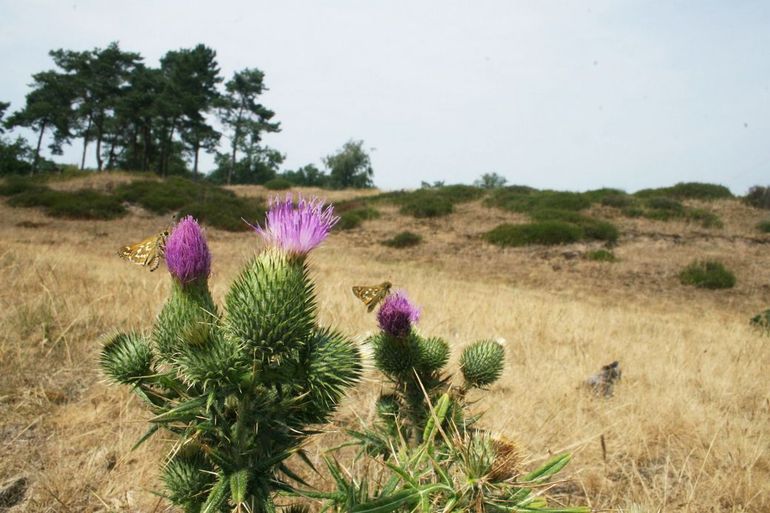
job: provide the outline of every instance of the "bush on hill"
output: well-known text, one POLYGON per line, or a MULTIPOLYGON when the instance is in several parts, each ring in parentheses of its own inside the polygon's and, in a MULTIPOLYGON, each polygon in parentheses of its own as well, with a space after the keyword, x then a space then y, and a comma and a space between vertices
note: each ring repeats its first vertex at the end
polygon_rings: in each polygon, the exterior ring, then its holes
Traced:
POLYGON ((634 195, 641 198, 660 197, 668 197, 680 199, 696 199, 705 200, 726 199, 734 197, 732 193, 728 188, 721 185, 696 182, 689 182, 685 183, 679 183, 670 187, 647 189, 637 191, 634 195))
POLYGON ((422 237, 419 235, 408 231, 404 231, 397 234, 393 237, 382 242, 383 245, 395 248, 403 248, 416 246, 422 242, 422 237))
POLYGON ((338 208, 335 204, 335 212, 339 215, 340 219, 335 228, 342 230, 347 230, 359 227, 363 221, 379 218, 380 214, 379 211, 363 202, 356 201, 341 204, 343 208, 338 208))
POLYGON ((127 212, 119 200, 113 196, 90 190, 82 190, 70 192, 64 191, 56 191, 44 186, 34 185, 10 197, 7 204, 16 207, 43 207, 48 215, 61 218, 95 220, 100 219, 105 220, 114 219, 122 216, 127 212))
POLYGON ((770 209, 770 186, 766 187, 760 186, 752 186, 744 199, 745 203, 756 208, 770 209))
POLYGON ((585 258, 588 260, 600 262, 617 262, 617 258, 612 251, 604 249, 600 249, 596 250, 593 250, 586 253, 585 258))
POLYGON ((526 224, 502 224, 483 235, 486 241, 499 246, 521 246, 537 244, 554 245, 576 242, 583 238, 584 234, 583 230, 577 225, 560 221, 544 221, 526 224))
POLYGON ((619 237, 619 230, 612 223, 595 219, 581 214, 575 211, 546 209, 536 210, 529 215, 534 221, 559 221, 576 225, 580 227, 583 231, 583 238, 591 240, 599 240, 611 242, 617 241, 619 237))
POLYGON ((277 177, 267 181, 263 185, 266 189, 271 190, 285 190, 290 189, 293 185, 291 181, 290 181, 285 178, 277 177))
POLYGON ((736 281, 735 275, 724 267, 721 262, 711 260, 697 261, 690 264, 679 273, 680 282, 685 285, 692 285, 699 288, 714 289, 720 289, 731 288, 735 285, 736 281))
POLYGON ((770 220, 766 220, 757 224, 757 228, 760 232, 765 233, 770 233, 770 220))

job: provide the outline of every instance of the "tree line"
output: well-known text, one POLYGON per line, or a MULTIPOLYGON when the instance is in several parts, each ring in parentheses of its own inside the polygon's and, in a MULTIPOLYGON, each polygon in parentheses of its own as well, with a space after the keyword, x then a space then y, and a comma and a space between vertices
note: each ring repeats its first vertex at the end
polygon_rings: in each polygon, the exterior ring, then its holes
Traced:
POLYGON ((201 152, 214 153, 216 168, 205 178, 218 183, 263 183, 279 176, 295 184, 331 187, 371 187, 373 174, 370 158, 361 141, 350 140, 335 153, 323 159, 327 172, 311 164, 279 174, 285 155, 263 143, 265 134, 280 132, 281 127, 273 111, 259 100, 266 89, 264 73, 255 67, 236 71, 227 82, 221 75, 214 50, 202 44, 191 48, 168 51, 160 60, 158 67, 147 66, 141 54, 122 50, 115 41, 106 47, 83 51, 60 49, 49 51, 56 68, 34 74, 24 106, 6 117, 9 104, 0 101, 0 174, 35 174, 52 163, 41 157, 42 142, 48 138, 48 148, 53 155, 61 155, 63 146, 79 142, 83 145, 79 168, 84 169, 89 150, 94 155, 97 171, 117 169, 157 172, 160 176, 179 175, 201 176, 199 162, 201 152), (19 135, 14 140, 4 136, 3 129, 28 128, 36 135, 31 144, 19 135))

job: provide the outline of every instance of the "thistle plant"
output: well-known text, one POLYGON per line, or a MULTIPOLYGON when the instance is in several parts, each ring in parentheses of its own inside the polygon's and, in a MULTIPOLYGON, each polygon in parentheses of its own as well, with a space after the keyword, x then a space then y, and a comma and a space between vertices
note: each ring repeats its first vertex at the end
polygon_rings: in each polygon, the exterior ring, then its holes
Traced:
POLYGON ((306 260, 307 254, 324 240, 338 218, 321 201, 300 199, 296 205, 289 196, 272 200, 265 225, 253 227, 266 246, 246 264, 226 294, 222 310, 214 303, 208 285, 212 259, 204 234, 195 220, 187 216, 173 229, 166 244, 165 257, 172 280, 171 292, 149 336, 138 332, 118 333, 107 342, 100 356, 103 369, 113 381, 130 386, 151 410, 150 428, 139 444, 161 429, 171 434, 175 441, 163 463, 162 476, 168 498, 186 512, 207 513, 230 511, 275 512, 274 498, 277 492, 291 491, 293 482, 299 479, 285 462, 293 453, 302 455, 301 446, 315 425, 328 420, 347 389, 361 377, 360 350, 344 335, 317 324, 316 299, 306 260))
POLYGON ((502 436, 495 437, 473 425, 479 417, 468 414, 467 393, 473 389, 484 390, 500 377, 504 364, 504 348, 494 340, 481 340, 466 347, 460 357, 461 384, 453 388, 446 367, 449 357, 449 346, 442 338, 422 336, 415 328, 420 316, 420 309, 413 305, 402 291, 386 298, 377 314, 380 331, 368 339, 372 346, 375 365, 391 383, 391 389, 381 396, 376 404, 377 422, 359 431, 349 431, 352 441, 343 445, 357 445, 360 449, 355 467, 346 468, 334 457, 326 457, 326 464, 337 488, 328 492, 304 492, 308 496, 325 501, 325 509, 341 513, 525 512, 578 513, 589 511, 583 507, 549 508, 543 493, 549 480, 569 462, 569 454, 557 455, 535 470, 525 473, 520 449, 516 443, 502 436))
MULTIPOLYGON (((400 291, 386 297, 377 313, 377 319, 380 331, 368 339, 373 349, 374 363, 391 383, 391 390, 380 397, 377 404, 377 413, 384 427, 393 434, 396 429, 404 436, 415 443, 420 443, 424 426, 429 417, 429 404, 449 389, 451 377, 445 370, 451 353, 448 344, 443 338, 422 336, 414 327, 419 320, 421 310, 410 302, 405 292, 400 291)), ((492 340, 480 340, 465 348, 460 357, 460 369, 463 379, 459 387, 452 389, 450 411, 450 417, 457 426, 464 429, 474 423, 475 417, 464 415, 464 405, 467 392, 475 388, 484 388, 495 382, 501 375, 504 364, 504 350, 500 344, 492 340)))

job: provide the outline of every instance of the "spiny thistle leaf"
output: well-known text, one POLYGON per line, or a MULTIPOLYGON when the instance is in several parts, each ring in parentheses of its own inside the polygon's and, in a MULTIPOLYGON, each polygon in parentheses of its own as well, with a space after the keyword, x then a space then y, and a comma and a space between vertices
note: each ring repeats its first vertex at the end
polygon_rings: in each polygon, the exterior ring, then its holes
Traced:
POLYGON ((225 502, 227 499, 227 493, 229 490, 229 479, 222 472, 218 477, 216 482, 209 492, 206 500, 201 509, 201 513, 216 513, 225 502))
POLYGON ((498 379, 502 372, 504 364, 504 350, 501 344, 492 340, 481 340, 467 347, 462 353, 460 363, 465 380, 468 385, 476 387, 481 387, 489 385, 498 379))
POLYGON ((310 336, 315 320, 316 303, 313 285, 304 262, 273 251, 265 251, 250 262, 234 282, 226 297, 226 310, 225 329, 230 336, 241 341, 246 347, 257 351, 257 357, 266 360, 301 348, 310 336))
POLYGON ((100 356, 100 363, 106 374, 116 382, 131 385, 138 384, 144 379, 153 374, 153 357, 152 352, 144 336, 137 333, 132 332, 126 334, 122 333, 114 336, 105 344, 100 356))
POLYGON ((245 501, 248 489, 249 473, 248 469, 242 469, 230 475, 230 487, 232 500, 237 505, 242 503, 245 501))

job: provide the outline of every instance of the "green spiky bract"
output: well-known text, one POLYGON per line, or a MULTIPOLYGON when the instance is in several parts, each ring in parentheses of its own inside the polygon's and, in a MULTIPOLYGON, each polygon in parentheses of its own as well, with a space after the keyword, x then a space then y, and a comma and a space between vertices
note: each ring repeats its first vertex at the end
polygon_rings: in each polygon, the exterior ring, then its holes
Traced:
POLYGON ((151 349, 145 337, 137 333, 131 332, 124 334, 117 334, 107 341, 101 354, 101 364, 107 375, 115 381, 122 384, 135 385, 147 380, 153 373, 153 357, 151 349))
POLYGON ((221 315, 213 301, 205 278, 182 284, 175 280, 169 297, 157 319, 152 332, 151 343, 138 333, 120 334, 109 339, 100 356, 105 373, 114 381, 129 385, 152 409, 151 427, 139 443, 161 429, 176 439, 163 468, 162 477, 168 499, 188 513, 217 513, 234 510, 266 513, 275 511, 274 497, 279 491, 288 493, 299 478, 287 465, 286 459, 300 451, 305 438, 330 418, 347 390, 359 380, 362 368, 359 350, 349 339, 339 333, 317 325, 314 288, 304 260, 270 248, 249 262, 228 291, 221 315))
POLYGON ((462 353, 460 362, 463 375, 468 385, 475 387, 484 387, 489 385, 498 379, 502 372, 504 364, 504 349, 498 342, 491 340, 481 340, 467 347, 462 353))

